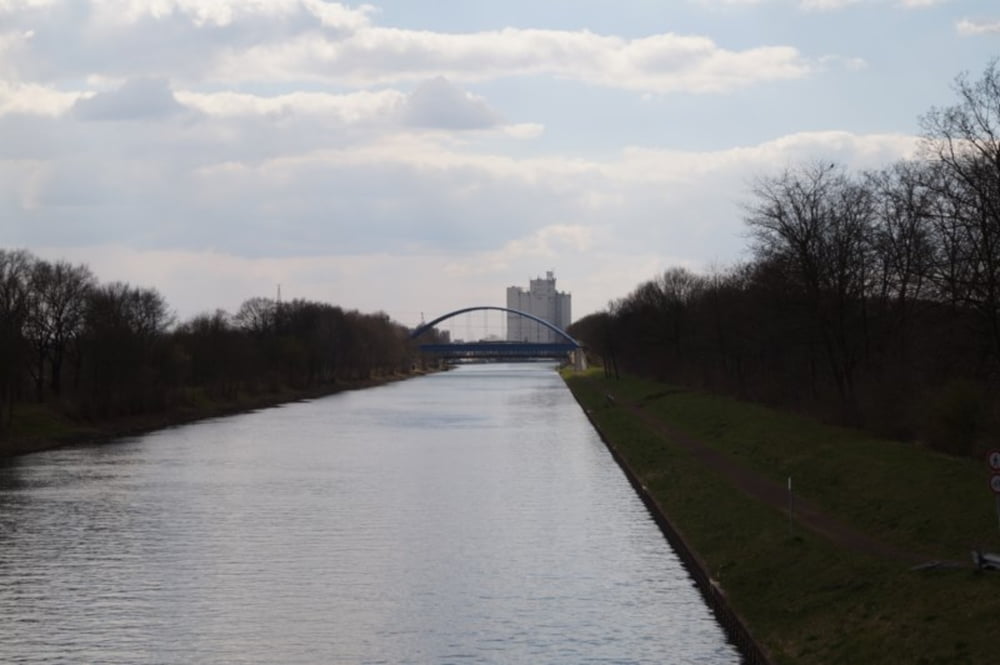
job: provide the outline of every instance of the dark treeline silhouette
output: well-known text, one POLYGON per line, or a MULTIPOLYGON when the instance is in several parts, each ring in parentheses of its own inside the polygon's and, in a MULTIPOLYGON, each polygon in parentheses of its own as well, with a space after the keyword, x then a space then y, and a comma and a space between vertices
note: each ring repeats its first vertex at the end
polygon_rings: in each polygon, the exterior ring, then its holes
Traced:
POLYGON ((167 303, 156 290, 120 283, 100 284, 87 266, 44 261, 23 250, 0 250, 0 436, 9 430, 18 403, 46 402, 74 419, 93 420, 166 412, 268 394, 329 388, 409 371, 421 361, 417 347, 408 339, 408 330, 383 313, 365 314, 323 303, 300 300, 281 302, 267 298, 249 298, 232 317, 221 310, 176 325, 167 303))
POLYGON ((641 285, 603 311, 576 322, 570 331, 603 360, 608 373, 625 370, 680 384, 733 394, 908 440, 916 440, 953 454, 977 454, 999 433, 996 388, 1000 382, 1000 74, 995 60, 976 81, 963 74, 955 80, 957 104, 928 112, 921 119, 924 134, 918 157, 873 172, 853 173, 831 162, 805 164, 756 181, 745 217, 750 244, 746 263, 705 276, 676 267, 641 285))

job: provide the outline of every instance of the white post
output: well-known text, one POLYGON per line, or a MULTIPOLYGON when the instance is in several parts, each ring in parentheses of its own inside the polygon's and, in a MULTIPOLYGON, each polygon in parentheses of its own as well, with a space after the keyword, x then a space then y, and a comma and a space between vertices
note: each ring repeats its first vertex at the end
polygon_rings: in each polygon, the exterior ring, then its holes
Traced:
POLYGON ((792 478, 793 477, 789 476, 787 485, 788 493, 788 508, 789 528, 789 532, 791 536, 793 532, 793 505, 792 482, 792 478))

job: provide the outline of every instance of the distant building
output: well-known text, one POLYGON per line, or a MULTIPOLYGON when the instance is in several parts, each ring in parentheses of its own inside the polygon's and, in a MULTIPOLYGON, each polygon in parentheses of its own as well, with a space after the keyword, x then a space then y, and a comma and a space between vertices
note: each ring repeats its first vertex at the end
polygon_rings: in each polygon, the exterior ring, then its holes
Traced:
MULTIPOLYGON (((571 294, 556 291, 556 280, 552 271, 548 271, 545 278, 532 279, 528 290, 515 286, 507 287, 507 308, 531 314, 564 330, 571 324, 571 294)), ((513 341, 535 343, 548 343, 562 341, 557 334, 537 322, 513 313, 507 313, 507 341, 513 341)))

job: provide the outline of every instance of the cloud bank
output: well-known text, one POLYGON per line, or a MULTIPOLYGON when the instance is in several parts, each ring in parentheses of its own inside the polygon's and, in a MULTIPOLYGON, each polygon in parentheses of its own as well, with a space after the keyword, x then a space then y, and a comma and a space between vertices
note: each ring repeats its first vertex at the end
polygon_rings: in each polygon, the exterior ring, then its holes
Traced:
POLYGON ((180 0, 94 0, 78 3, 43 0, 39 2, 7 2, 0 6, 0 18, 7 27, 0 37, 0 50, 9 78, 53 85, 98 74, 106 78, 167 77, 190 84, 236 84, 252 82, 318 83, 358 87, 380 86, 445 78, 458 82, 475 82, 505 77, 554 76, 587 84, 647 92, 722 92, 770 81, 801 78, 812 73, 816 64, 789 45, 765 45, 740 50, 726 49, 705 36, 663 33, 630 39, 583 30, 573 31, 511 28, 460 34, 382 27, 372 23, 373 10, 311 0, 273 0, 248 3, 229 0, 209 3, 180 0))
MULTIPOLYGON (((310 297, 363 309, 382 308, 409 324, 419 320, 419 309, 445 311, 470 302, 495 302, 515 275, 518 283, 550 268, 574 291, 577 316, 601 307, 668 264, 701 268, 738 259, 743 246, 740 199, 753 175, 818 157, 860 168, 876 167, 912 152, 916 140, 904 134, 821 130, 811 127, 713 149, 672 149, 665 143, 615 139, 596 149, 590 143, 629 129, 612 105, 661 104, 665 115, 697 98, 721 107, 834 74, 849 77, 865 70, 865 60, 850 53, 813 53, 795 44, 731 40, 656 26, 626 34, 580 28, 484 27, 434 30, 389 26, 375 6, 302 0, 0 0, 0 244, 86 262, 105 280, 121 279, 160 288, 183 317, 220 306, 235 309, 247 296, 270 295, 279 282, 289 297, 310 297), (578 147, 566 149, 565 135, 579 131, 578 147), (578 115, 592 123, 584 130, 573 130, 578 115)), ((841 0, 802 0, 799 9, 832 10, 849 4, 841 0)), ((752 123, 736 106, 725 122, 752 123)))

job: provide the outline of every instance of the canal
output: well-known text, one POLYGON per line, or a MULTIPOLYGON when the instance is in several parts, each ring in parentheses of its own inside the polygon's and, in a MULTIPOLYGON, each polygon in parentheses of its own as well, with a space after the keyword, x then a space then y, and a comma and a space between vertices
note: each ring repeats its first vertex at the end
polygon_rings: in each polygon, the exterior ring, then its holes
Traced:
POLYGON ((676 663, 734 665, 740 661, 668 544, 553 368, 544 364, 465 365, 455 370, 375 388, 179 427, 107 445, 68 448, 29 455, 0 465, 0 663, 144 663, 676 663))

